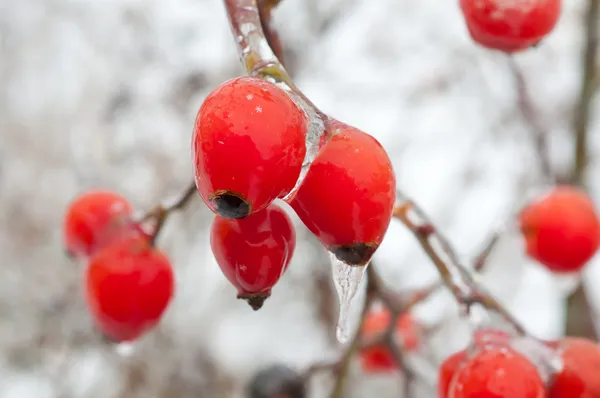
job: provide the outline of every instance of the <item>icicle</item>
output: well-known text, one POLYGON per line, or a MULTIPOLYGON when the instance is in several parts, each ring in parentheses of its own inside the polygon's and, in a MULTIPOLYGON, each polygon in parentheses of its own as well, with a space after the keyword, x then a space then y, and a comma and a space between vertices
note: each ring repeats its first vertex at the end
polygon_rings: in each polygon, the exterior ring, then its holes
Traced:
POLYGON ((357 292, 367 266, 352 266, 345 263, 338 259, 334 254, 330 253, 330 257, 332 268, 332 274, 335 287, 338 295, 339 303, 339 313, 336 333, 338 341, 341 343, 347 342, 349 338, 349 313, 352 301, 357 292))

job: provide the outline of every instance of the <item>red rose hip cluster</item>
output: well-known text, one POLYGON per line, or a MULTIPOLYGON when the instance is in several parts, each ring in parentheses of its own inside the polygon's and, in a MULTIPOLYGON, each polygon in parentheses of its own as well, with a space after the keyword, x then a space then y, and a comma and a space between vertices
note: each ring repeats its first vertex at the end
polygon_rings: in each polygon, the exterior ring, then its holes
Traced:
POLYGON ((273 84, 254 77, 234 78, 222 84, 209 94, 201 106, 195 122, 192 143, 196 186, 203 200, 216 215, 211 232, 211 246, 216 259, 226 277, 238 289, 238 297, 246 299, 254 309, 259 309, 288 266, 295 248, 295 232, 291 221, 282 209, 272 202, 278 199, 286 200, 304 223, 323 245, 341 261, 353 266, 366 265, 381 242, 391 219, 395 196, 395 180, 390 160, 385 151, 373 137, 357 129, 333 120, 326 120, 327 137, 332 137, 322 145, 305 177, 299 181, 306 155, 308 119, 305 113, 286 92, 273 84))
POLYGON ((71 255, 87 262, 85 277, 85 294, 88 307, 96 326, 103 335, 115 342, 131 341, 137 339, 158 323, 171 300, 174 288, 174 277, 170 261, 163 253, 152 246, 150 238, 132 217, 133 207, 127 199, 115 193, 106 191, 89 191, 77 197, 68 207, 63 224, 63 238, 66 251, 71 255))

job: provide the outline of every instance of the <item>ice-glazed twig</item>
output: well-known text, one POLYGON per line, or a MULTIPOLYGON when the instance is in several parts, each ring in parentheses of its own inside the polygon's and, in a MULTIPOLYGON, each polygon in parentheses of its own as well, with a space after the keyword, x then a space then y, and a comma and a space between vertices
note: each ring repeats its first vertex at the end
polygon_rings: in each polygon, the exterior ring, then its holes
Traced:
MULTIPOLYGON (((463 266, 447 239, 437 230, 423 211, 415 206, 414 202, 408 200, 396 206, 393 216, 398 219, 412 232, 424 251, 436 267, 444 284, 452 293, 457 301, 463 305, 468 312, 472 305, 479 304, 489 310, 496 312, 512 325, 519 334, 526 335, 526 331, 510 313, 476 281, 472 271, 463 266)), ((406 199, 406 195, 398 195, 406 199)))
MULTIPOLYGON (((234 36, 241 61, 249 75, 259 77, 282 85, 296 96, 320 118, 325 121, 328 117, 318 108, 298 89, 269 44, 263 30, 257 0, 224 0, 232 32, 234 36)), ((271 1, 272 5, 269 13, 278 2, 271 1)))
POLYGON ((282 0, 258 0, 258 6, 260 19, 262 28, 265 34, 266 39, 270 47, 281 64, 285 65, 283 46, 282 45, 277 31, 271 26, 272 12, 282 0))

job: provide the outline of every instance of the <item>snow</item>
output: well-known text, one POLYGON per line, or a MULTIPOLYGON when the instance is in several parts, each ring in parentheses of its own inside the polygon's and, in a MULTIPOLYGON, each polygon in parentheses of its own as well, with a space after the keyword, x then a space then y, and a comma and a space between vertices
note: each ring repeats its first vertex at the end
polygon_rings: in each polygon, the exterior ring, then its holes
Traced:
MULTIPOLYGON (((239 300, 218 269, 208 246, 209 213, 199 201, 169 221, 160 243, 177 266, 177 295, 162 325, 135 345, 131 355, 121 355, 102 345, 92 328, 81 299, 81 264, 70 263, 61 252, 60 221, 65 206, 77 192, 95 185, 120 190, 143 210, 183 188, 191 178, 190 147, 191 125, 203 97, 219 83, 242 72, 220 0, 140 1, 0 0, 0 210, 0 398, 179 396, 240 397, 245 382, 261 367, 280 361, 301 369, 316 361, 331 359, 344 347, 335 340, 335 324, 325 322, 316 303, 324 302, 337 312, 337 301, 323 301, 315 277, 328 271, 328 257, 297 219, 299 244, 292 265, 262 310, 255 313, 239 300), (142 385, 130 385, 140 376, 142 385)), ((516 90, 506 57, 472 45, 455 1, 363 0, 285 0, 275 15, 297 85, 324 111, 377 137, 391 154, 400 188, 420 203, 468 262, 489 236, 514 209, 515 204, 540 181, 529 131, 515 108, 516 90)), ((579 89, 583 0, 566 1, 560 24, 540 48, 515 56, 526 77, 541 123, 548 130, 553 167, 564 172, 572 162, 571 111, 579 89)), ((565 298, 574 285, 554 277, 524 257, 521 239, 510 228, 491 257, 482 281, 537 337, 556 338, 564 334, 565 298)), ((436 280, 436 271, 408 232, 394 221, 375 260, 386 282, 398 290, 413 289, 436 280)), ((426 324, 446 322, 429 344, 437 359, 464 345, 468 331, 446 291, 414 309, 416 317, 426 324)), ((375 391, 382 397, 398 396, 400 385, 396 376, 368 378, 353 367, 351 396, 363 397, 375 391)), ((584 274, 595 312, 600 312, 600 264, 597 257, 584 274)), ((589 182, 595 200, 600 202, 599 163, 592 158, 589 182)), ((600 150, 600 116, 595 116, 590 134, 593 156, 600 150)), ((330 381, 320 377, 310 397, 325 397, 330 381)), ((351 307, 351 325, 355 325, 359 305, 351 307)), ((430 368, 425 378, 436 380, 430 368)))

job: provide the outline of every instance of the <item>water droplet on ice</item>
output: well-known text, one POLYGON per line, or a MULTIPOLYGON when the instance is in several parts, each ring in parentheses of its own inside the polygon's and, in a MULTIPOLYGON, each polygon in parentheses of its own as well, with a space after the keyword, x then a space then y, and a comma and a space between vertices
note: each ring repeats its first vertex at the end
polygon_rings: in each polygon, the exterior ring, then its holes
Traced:
POLYGON ((332 269, 332 275, 339 301, 339 313, 336 333, 338 341, 341 343, 347 342, 349 338, 349 311, 354 297, 363 278, 367 266, 351 266, 338 259, 334 254, 330 253, 330 258, 332 269))

